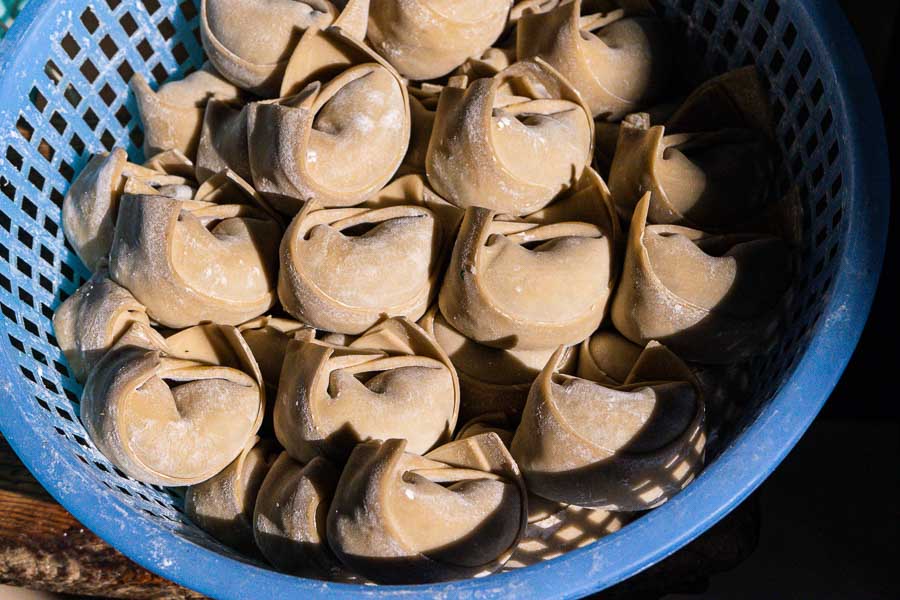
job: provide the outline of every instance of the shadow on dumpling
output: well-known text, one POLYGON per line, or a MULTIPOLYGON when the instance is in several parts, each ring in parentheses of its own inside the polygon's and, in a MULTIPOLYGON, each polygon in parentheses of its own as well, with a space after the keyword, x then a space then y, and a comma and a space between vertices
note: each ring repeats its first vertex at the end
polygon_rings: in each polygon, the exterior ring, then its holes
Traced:
POLYGON ((746 234, 711 235, 701 231, 673 225, 647 225, 650 196, 648 192, 638 204, 632 220, 622 278, 613 301, 611 313, 614 326, 628 339, 639 345, 658 339, 687 361, 716 364, 730 363, 762 352, 778 325, 778 310, 791 283, 792 261, 790 248, 780 239, 766 235, 746 234))
POLYGON ((326 522, 333 495, 341 472, 328 461, 320 457, 314 458, 306 464, 299 463, 290 457, 287 452, 282 452, 268 472, 260 488, 253 514, 253 535, 257 546, 268 561, 279 570, 292 574, 319 577, 334 575, 339 568, 337 560, 329 548, 326 539, 326 522))
POLYGON ((532 387, 521 422, 512 443, 512 453, 521 467, 530 492, 546 498, 575 505, 621 511, 640 511, 659 506, 691 482, 702 467, 706 437, 704 403, 699 388, 687 366, 663 346, 652 342, 645 349, 622 386, 612 386, 557 373, 561 350, 551 359, 532 387))
POLYGON ((624 0, 573 0, 548 10, 523 15, 517 23, 517 53, 520 60, 539 56, 560 72, 581 94, 594 116, 615 120, 655 99, 665 88, 672 70, 673 54, 662 21, 655 16, 649 3, 624 0))
POLYGON ((527 499, 518 468, 496 434, 489 433, 445 444, 423 457, 405 452, 406 442, 398 439, 359 444, 350 457, 338 484, 327 525, 329 543, 343 563, 372 580, 383 583, 420 583, 462 578, 496 571, 507 561, 523 532, 527 516, 527 499))
POLYGON ((237 458, 223 470, 207 481, 188 487, 185 494, 185 514, 202 529, 224 544, 251 556, 260 554, 254 542, 253 529, 253 513, 260 487, 277 456, 276 447, 272 442, 255 437, 250 440, 237 458))
MULTIPOLYGON (((486 413, 499 412, 512 416, 518 416, 523 408, 532 383, 556 349, 534 350, 508 350, 480 344, 468 338, 450 326, 435 306, 421 319, 420 324, 436 341, 449 356, 458 373, 461 392, 460 420, 464 422, 486 413)), ((574 346, 567 349, 567 356, 562 371, 568 373, 574 370, 578 350, 574 346)))

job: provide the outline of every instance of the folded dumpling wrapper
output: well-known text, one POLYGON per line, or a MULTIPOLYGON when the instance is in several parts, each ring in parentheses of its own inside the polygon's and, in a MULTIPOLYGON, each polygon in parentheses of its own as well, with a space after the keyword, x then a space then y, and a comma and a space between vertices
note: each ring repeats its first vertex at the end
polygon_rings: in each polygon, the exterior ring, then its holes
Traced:
MULTIPOLYGON (((194 200, 184 201, 157 195, 126 196, 122 200, 110 261, 110 272, 113 280, 125 287, 147 307, 150 318, 165 326, 178 329, 206 322, 237 325, 265 313, 276 301, 278 243, 281 236, 281 226, 264 211, 250 204, 224 204, 194 200)), ((247 197, 235 198, 230 201, 250 201, 247 197)))
POLYGON ((704 403, 698 386, 687 366, 663 346, 654 342, 647 345, 622 387, 557 373, 562 349, 552 358, 534 383, 511 447, 512 453, 522 470, 530 492, 558 502, 617 511, 634 511, 650 509, 663 503, 691 482, 702 467, 706 437, 704 403))
POLYGON ((346 207, 362 203, 388 184, 406 156, 411 133, 410 100, 404 81, 395 70, 361 41, 365 22, 359 27, 345 10, 338 22, 326 30, 310 28, 300 40, 287 68, 278 101, 251 103, 248 126, 250 164, 255 187, 284 213, 295 214, 304 201, 315 200, 323 207, 346 207))
MULTIPOLYGON (((435 306, 421 319, 420 324, 436 341, 447 354, 457 370, 461 389, 460 421, 466 421, 487 413, 499 412, 512 416, 520 415, 532 383, 554 352, 556 348, 537 350, 510 350, 492 347, 473 341, 451 327, 435 306)), ((573 373, 579 350, 573 346, 568 349, 562 372, 573 373)))
POLYGON ((207 104, 202 122, 196 155, 196 180, 202 183, 215 174, 227 168, 233 171, 246 181, 252 181, 248 142, 248 124, 251 105, 232 101, 211 99, 207 104))
POLYGON ((673 54, 662 21, 655 16, 648 2, 644 0, 573 0, 548 10, 526 13, 517 22, 517 53, 520 60, 540 56, 560 72, 581 94, 595 117, 617 120, 652 101, 663 92, 673 69, 673 54))
POLYGON ((302 33, 312 27, 326 27, 337 17, 337 10, 329 0, 243 0, 236 2, 229 0, 203 0, 201 4, 200 25, 201 40, 209 60, 224 77, 239 87, 264 97, 272 97, 276 95, 289 58, 302 33))
POLYGON ((371 0, 367 40, 374 49, 397 69, 402 76, 414 81, 433 80, 448 74, 470 57, 481 54, 495 43, 506 27, 512 0, 423 0, 412 2, 405 0, 371 0))
POLYGON ((514 47, 491 47, 480 54, 469 57, 465 62, 458 67, 454 74, 465 76, 471 81, 481 78, 489 77, 493 77, 507 68, 516 62, 516 51, 514 47))
POLYGON ((119 207, 119 202, 128 181, 138 182, 150 189, 165 187, 172 188, 187 185, 188 179, 128 162, 127 154, 123 148, 116 148, 110 153, 95 154, 71 185, 63 201, 62 212, 63 229, 67 239, 84 264, 93 272, 108 255, 112 244, 119 207))
POLYGON ((423 456, 404 451, 407 445, 405 440, 371 441, 357 446, 346 465, 336 490, 327 525, 328 543, 344 564, 371 580, 383 583, 421 583, 462 578, 496 571, 507 561, 520 538, 527 522, 527 496, 518 467, 497 434, 487 433, 446 444, 423 456))
POLYGON ((164 84, 155 92, 142 75, 136 74, 129 83, 135 97, 139 114, 144 130, 143 150, 147 157, 169 150, 178 150, 192 160, 196 155, 206 106, 210 99, 237 100, 241 97, 241 90, 221 77, 207 61, 202 68, 182 79, 164 84))
POLYGON ((777 325, 777 310, 784 298, 792 277, 792 257, 788 246, 780 239, 766 235, 746 234, 712 235, 696 230, 674 225, 647 225, 651 194, 647 193, 638 204, 631 223, 623 272, 611 309, 612 320, 617 330, 634 343, 641 345, 653 340, 663 343, 685 360, 704 363, 718 364, 734 362, 762 352, 777 325))
POLYGON ((315 457, 305 464, 296 462, 287 452, 282 452, 268 472, 258 495, 253 515, 253 532, 256 545, 268 561, 281 571, 297 575, 324 577, 337 574, 340 565, 328 546, 326 536, 326 522, 333 495, 340 476, 340 470, 323 457, 315 457))
MULTIPOLYGON (((623 385, 644 349, 630 341, 614 330, 604 329, 596 332, 589 338, 583 341, 578 352, 578 364, 576 373, 578 377, 600 383, 614 385, 623 385)), ((559 370, 565 374, 565 370, 559 370)))
POLYGON ((277 393, 284 358, 290 339, 315 339, 316 330, 293 319, 268 315, 253 319, 237 327, 246 342, 258 364, 264 381, 268 389, 277 393))
POLYGON ((547 208, 524 219, 505 217, 483 208, 469 208, 463 220, 439 297, 440 311, 447 323, 467 337, 481 344, 508 350, 538 350, 579 343, 597 329, 603 318, 616 276, 618 224, 605 183, 589 168, 576 190, 547 208))
POLYGON ((659 125, 651 126, 648 115, 639 112, 626 118, 619 129, 619 137, 610 169, 610 189, 618 210, 624 218, 628 218, 645 192, 651 192, 651 201, 648 217, 651 223, 681 225, 710 230, 733 229, 760 216, 769 200, 773 179, 772 155, 767 141, 762 133, 747 129, 725 129, 712 132, 686 133, 668 135, 666 127, 659 125))
POLYGON ((469 84, 466 77, 453 77, 443 90, 438 105, 426 162, 428 179, 435 191, 450 202, 462 207, 479 206, 515 216, 527 215, 544 207, 558 195, 576 184, 593 155, 594 124, 590 111, 577 92, 558 72, 541 60, 515 63, 492 78, 479 79, 469 84))
POLYGON ((83 382, 93 367, 135 322, 150 326, 145 306, 138 302, 130 292, 110 279, 107 267, 104 261, 90 279, 60 305, 53 317, 54 332, 60 348, 65 355, 72 373, 77 381, 83 382))
POLYGON ((315 202, 307 203, 290 225, 281 244, 278 292, 284 309, 299 320, 321 330, 353 335, 363 333, 384 317, 402 316, 415 320, 422 316, 438 291, 438 285, 461 213, 426 187, 422 176, 410 175, 397 180, 364 205, 356 208, 320 209, 315 202))
POLYGON ((278 454, 273 443, 253 436, 236 459, 222 471, 207 481, 187 487, 184 503, 185 514, 202 529, 224 544, 251 556, 259 555, 254 541, 253 518, 254 510, 261 485, 278 454))
POLYGON ((135 323, 93 369, 87 380, 81 406, 81 417, 89 436, 105 456, 129 476, 145 483, 168 486, 187 486, 203 482, 220 472, 238 456, 258 429, 263 417, 265 401, 262 378, 251 353, 235 328, 211 324, 183 330, 165 340, 143 323, 135 323))
POLYGON ((449 438, 456 425, 459 411, 459 385, 455 369, 446 354, 419 326, 403 318, 393 318, 380 323, 345 347, 316 340, 292 340, 288 346, 275 407, 274 422, 277 439, 296 460, 305 462, 320 454, 339 461, 346 458, 356 443, 371 439, 405 438, 409 442, 409 451, 421 454, 449 438))
MULTIPOLYGON (((507 448, 511 447, 512 441, 519 422, 517 417, 511 417, 508 413, 500 412, 485 413, 467 422, 460 427, 454 439, 460 440, 494 432, 507 448)), ((542 521, 564 509, 566 505, 528 493, 528 525, 542 521)))

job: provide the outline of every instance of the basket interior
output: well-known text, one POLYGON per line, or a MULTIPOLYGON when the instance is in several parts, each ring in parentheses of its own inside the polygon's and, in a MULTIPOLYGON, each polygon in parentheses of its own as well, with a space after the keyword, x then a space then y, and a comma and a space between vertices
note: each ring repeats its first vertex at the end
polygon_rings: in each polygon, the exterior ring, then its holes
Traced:
MULTIPOLYGON (((51 320, 56 307, 90 276, 66 242, 60 225, 63 194, 92 153, 124 145, 133 161, 142 161, 142 133, 133 95, 129 95, 127 83, 135 72, 158 84, 181 77, 200 66, 204 59, 198 31, 199 0, 56 0, 56 19, 45 19, 28 34, 41 39, 40 52, 24 52, 11 67, 23 92, 17 99, 4 98, 0 132, 0 342, 20 383, 18 394, 8 394, 0 403, 23 401, 37 441, 54 448, 61 460, 79 462, 83 476, 98 479, 128 510, 123 519, 149 518, 178 535, 221 553, 238 558, 185 519, 178 493, 135 481, 113 466, 91 443, 78 419, 81 387, 71 376, 53 335, 51 320)), ((721 451, 757 416, 793 368, 806 345, 807 335, 819 320, 832 283, 837 254, 847 226, 842 220, 846 196, 841 172, 848 172, 850 161, 841 144, 846 121, 831 98, 825 66, 810 48, 809 33, 800 31, 791 20, 791 0, 661 0, 660 13, 697 58, 704 76, 755 63, 769 83, 781 155, 774 193, 778 199, 794 193, 799 200, 797 241, 799 245, 795 285, 782 317, 779 338, 767 355, 723 373, 732 401, 715 412, 717 435, 711 441, 711 458, 721 451)))

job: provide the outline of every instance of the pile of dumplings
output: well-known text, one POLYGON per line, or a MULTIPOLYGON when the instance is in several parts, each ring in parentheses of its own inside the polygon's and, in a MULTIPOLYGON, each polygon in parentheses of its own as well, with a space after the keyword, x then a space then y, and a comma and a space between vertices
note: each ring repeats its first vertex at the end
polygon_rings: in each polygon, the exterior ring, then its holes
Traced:
POLYGON ((773 171, 772 130, 765 93, 753 69, 733 70, 684 95, 676 80, 671 33, 642 0, 203 0, 199 30, 209 61, 198 71, 153 90, 139 74, 130 83, 144 125, 146 164, 132 164, 123 148, 94 156, 69 189, 62 208, 66 238, 93 276, 58 308, 53 324, 74 377, 85 384, 80 416, 93 443, 126 475, 146 483, 185 489, 185 511, 199 526, 223 543, 288 573, 320 578, 387 583, 428 582, 476 576, 540 559, 529 545, 577 522, 580 531, 557 538, 556 555, 620 528, 631 513, 658 507, 688 485, 702 469, 708 430, 707 388, 696 373, 705 366, 734 364, 766 351, 791 280, 791 249, 768 220, 773 171))

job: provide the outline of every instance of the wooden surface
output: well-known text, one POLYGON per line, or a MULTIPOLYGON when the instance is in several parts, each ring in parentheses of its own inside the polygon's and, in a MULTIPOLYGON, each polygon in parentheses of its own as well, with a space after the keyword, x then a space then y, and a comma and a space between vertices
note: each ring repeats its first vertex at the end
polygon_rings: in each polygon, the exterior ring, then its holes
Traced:
POLYGON ((203 598, 198 594, 175 585, 139 567, 87 530, 51 497, 29 473, 14 454, 4 439, 0 436, 0 583, 63 593, 120 598, 149 599, 170 599, 203 598))
MULTIPOLYGON (((139 567, 87 530, 64 509, 54 501, 18 460, 6 442, 0 436, 0 583, 62 593, 103 597, 145 599, 168 599, 203 598, 198 594, 173 584, 139 567)), ((679 552, 635 577, 594 597, 600 600, 634 600, 655 599, 668 592, 683 591, 703 591, 711 575, 733 568, 751 554, 757 542, 759 527, 757 503, 752 498, 707 533, 679 552)))

